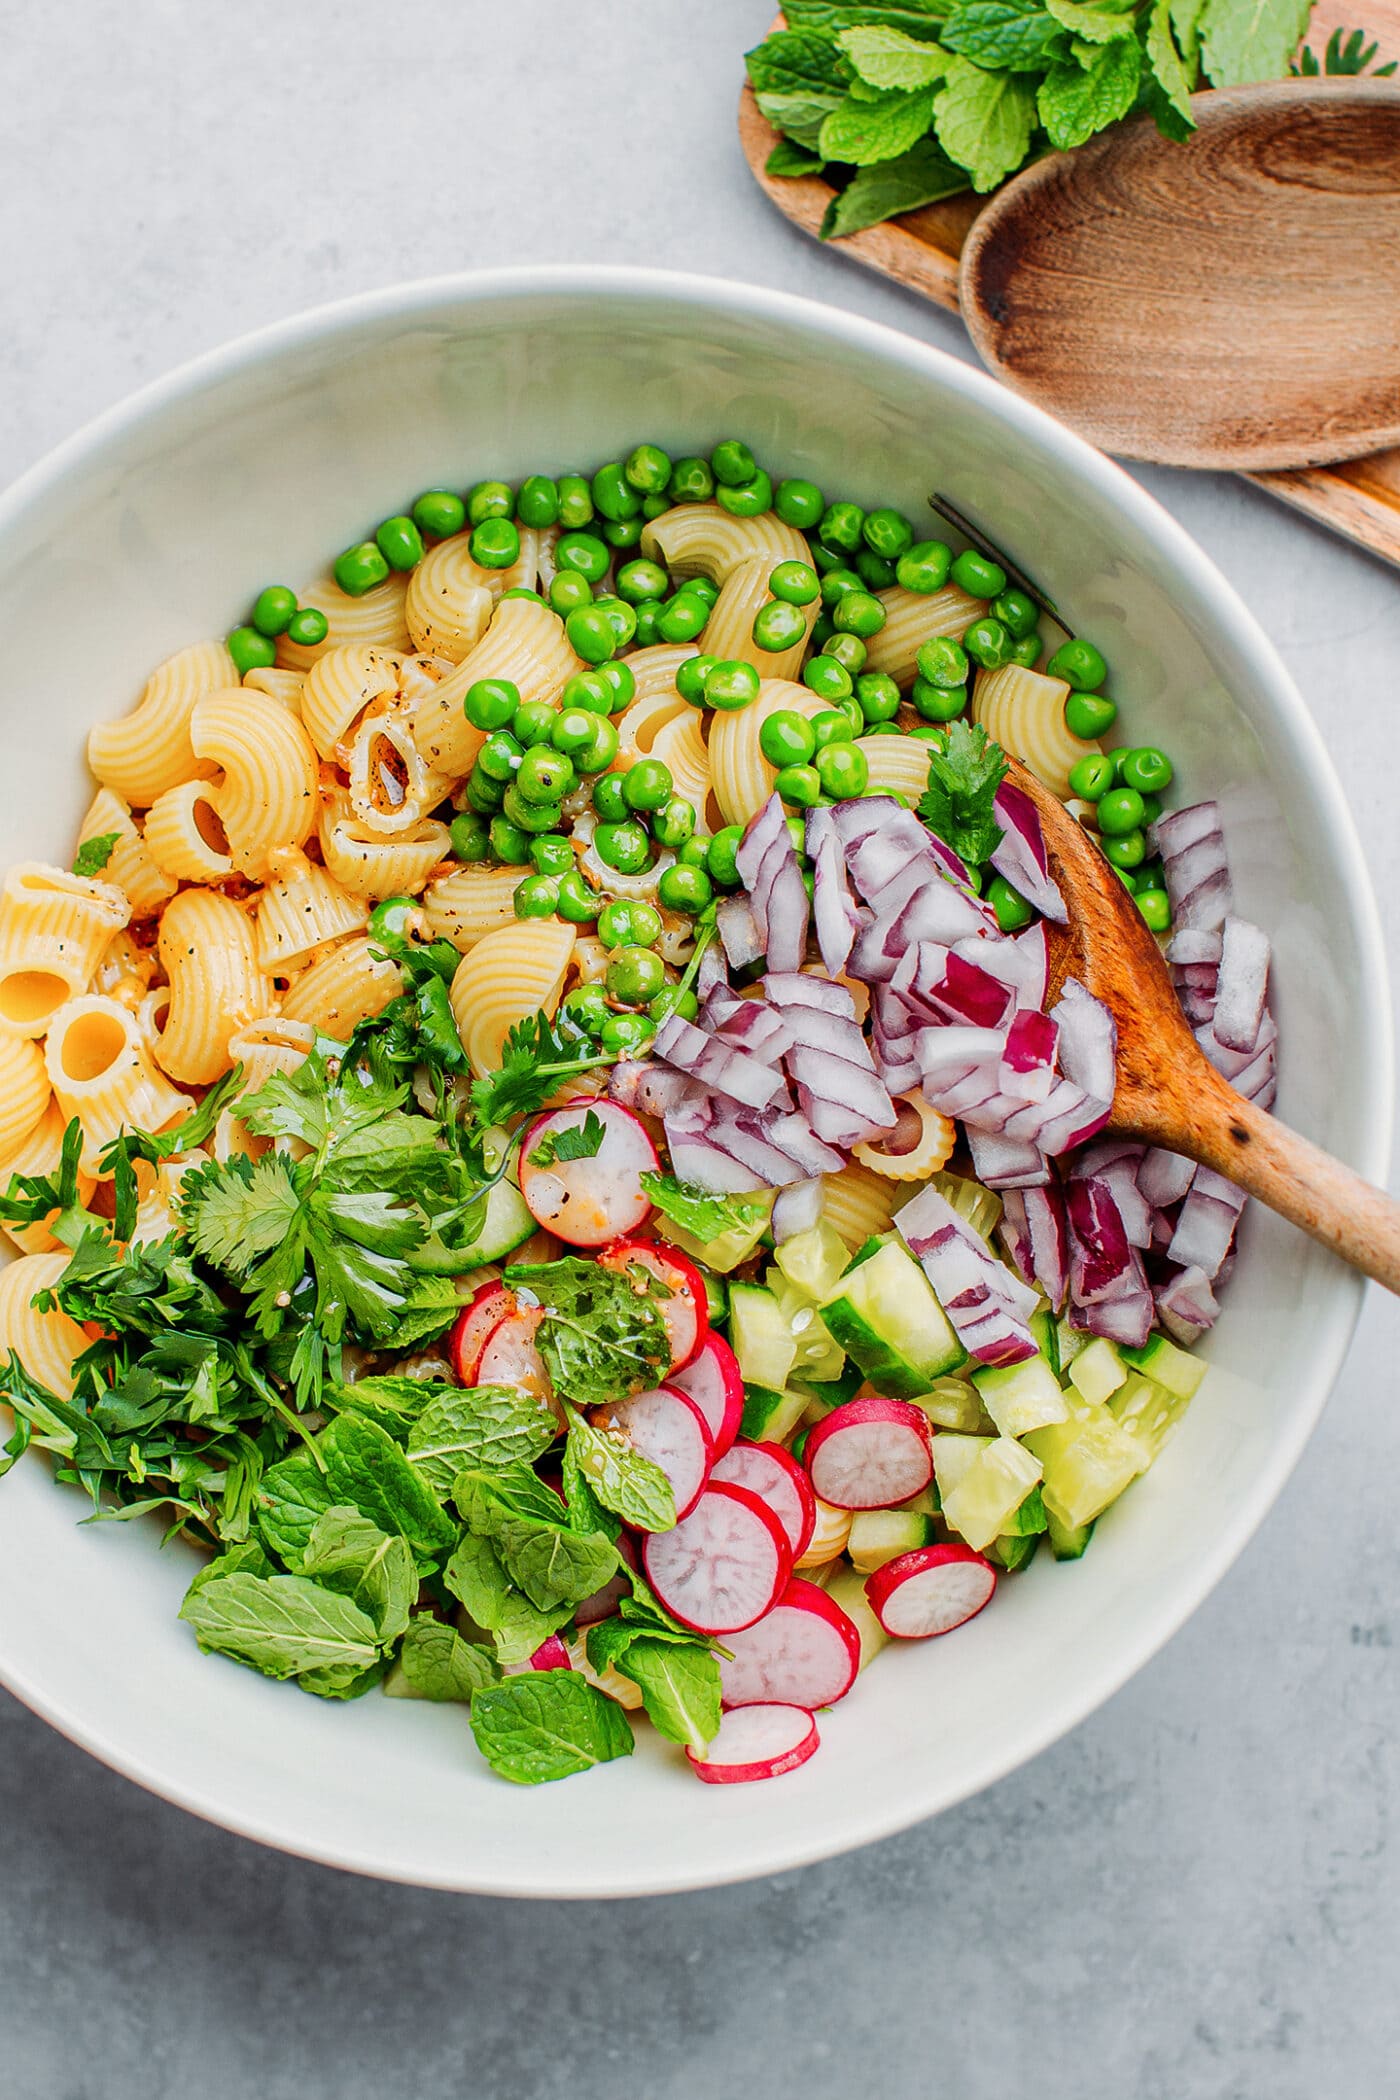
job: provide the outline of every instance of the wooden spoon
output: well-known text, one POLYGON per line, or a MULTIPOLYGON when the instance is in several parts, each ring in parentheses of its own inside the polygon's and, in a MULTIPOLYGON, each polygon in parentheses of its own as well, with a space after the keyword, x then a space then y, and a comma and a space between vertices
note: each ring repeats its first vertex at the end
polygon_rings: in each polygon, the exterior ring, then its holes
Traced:
POLYGON ((1049 863, 1069 913, 1068 928, 1050 927, 1050 997, 1072 975, 1109 1008, 1118 1027, 1117 1078, 1109 1131, 1184 1154, 1221 1174, 1393 1292, 1400 1293, 1400 1203, 1246 1100, 1221 1077, 1200 1049, 1182 1012, 1164 958, 1124 885, 1089 835, 1035 777, 1013 759, 1009 771, 1038 807, 1049 863))
POLYGON ((1032 164, 994 196, 977 217, 962 252, 958 297, 972 338, 991 372, 1103 448, 1123 456, 1195 468, 1275 469, 1314 466, 1400 443, 1400 88, 1389 80, 1308 80, 1206 92, 1191 99, 1198 130, 1185 144, 1165 140, 1147 118, 1032 164))

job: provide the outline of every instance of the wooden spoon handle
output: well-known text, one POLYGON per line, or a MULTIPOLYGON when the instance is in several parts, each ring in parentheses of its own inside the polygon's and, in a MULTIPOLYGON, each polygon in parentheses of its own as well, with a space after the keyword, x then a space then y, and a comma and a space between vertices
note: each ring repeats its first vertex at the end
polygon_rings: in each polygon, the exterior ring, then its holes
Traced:
POLYGON ((1400 1204, 1317 1146, 1249 1103, 1214 1072, 1215 1086, 1201 1088, 1191 1130, 1176 1147, 1238 1185, 1395 1294, 1400 1294, 1400 1204))

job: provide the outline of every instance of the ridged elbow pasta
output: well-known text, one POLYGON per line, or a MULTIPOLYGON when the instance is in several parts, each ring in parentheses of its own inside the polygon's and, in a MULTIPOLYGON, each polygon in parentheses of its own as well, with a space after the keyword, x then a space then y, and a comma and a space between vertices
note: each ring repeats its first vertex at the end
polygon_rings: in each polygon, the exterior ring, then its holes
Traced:
POLYGON ((711 770, 702 717, 696 710, 687 707, 684 719, 672 719, 655 734, 650 755, 664 763, 671 772, 675 793, 689 802, 703 816, 711 790, 711 770))
POLYGON ((152 1061, 137 1015, 127 1006, 98 994, 71 1000, 54 1015, 45 1045, 46 1070, 57 1102, 67 1118, 78 1117, 83 1133, 82 1165, 95 1171, 102 1149, 125 1128, 156 1132, 188 1115, 195 1105, 191 1096, 174 1087, 152 1061))
POLYGON ((626 765, 639 758, 651 755, 656 734, 669 724, 687 717, 699 719, 698 715, 672 686, 667 690, 657 690, 635 697, 616 721, 620 756, 626 765))
POLYGON ((1018 759, 1063 801, 1070 795, 1069 772, 1079 758, 1099 752, 1101 745, 1076 738, 1065 723, 1065 704, 1070 688, 1066 681, 1010 664, 992 672, 978 672, 972 699, 972 716, 1007 753, 1018 759))
POLYGON ((682 645, 657 644, 638 649, 626 657, 627 666, 633 676, 635 689, 632 706, 659 697, 676 697, 676 673, 681 664, 697 653, 698 642, 682 645))
POLYGON ((8 1159, 28 1138, 42 1118, 50 1102, 51 1090, 43 1055, 33 1041, 9 1032, 0 1032, 0 1161, 8 1159))
POLYGON ((403 711, 391 711, 381 704, 365 712, 351 734, 345 754, 349 804, 356 817, 373 833, 389 837, 411 830, 442 802, 452 784, 451 777, 429 766, 416 746, 409 717, 403 711))
POLYGON ((927 791, 929 776, 929 746, 922 741, 895 732, 862 737, 857 748, 866 755, 868 770, 868 789, 872 792, 882 789, 908 795, 915 803, 927 791))
POLYGON ((216 763, 224 772, 217 803, 235 869, 254 881, 265 877, 275 851, 304 844, 314 828, 318 811, 318 770, 316 754, 305 728, 274 701, 252 689, 237 687, 206 697, 197 704, 191 720, 191 737, 199 757, 216 763))
POLYGON ((675 506, 642 528, 641 552, 666 567, 677 582, 700 574, 721 585, 738 566, 753 559, 765 562, 765 577, 782 561, 797 560, 810 565, 810 551, 803 535, 770 512, 751 518, 733 517, 716 503, 675 506))
POLYGON ((136 1007, 144 999, 155 971, 156 961, 153 950, 142 946, 134 939, 129 929, 122 929, 107 943, 87 989, 118 998, 124 1003, 136 1007))
POLYGON ((207 693, 238 682, 237 670, 224 642, 210 641, 183 648, 153 671, 134 710, 118 720, 93 727, 88 744, 89 763, 98 780, 138 808, 147 808, 160 793, 201 771, 188 732, 194 706, 207 693))
POLYGON ((352 813, 345 792, 338 790, 325 797, 318 825, 324 866, 342 888, 368 901, 420 893, 432 871, 450 852, 450 834, 445 823, 428 818, 388 839, 373 831, 352 813))
POLYGON ((156 867, 164 876, 182 881, 217 882, 228 878, 234 871, 226 832, 218 809, 219 787, 208 779, 193 779, 166 790, 148 810, 144 846, 156 867))
POLYGON ((269 988, 257 964, 253 927, 245 910, 218 891, 183 890, 165 911, 160 928, 157 954, 171 986, 170 1008, 157 1052, 158 1062, 172 1078, 190 1084, 209 1085, 230 1068, 229 1041, 234 1032, 270 1006, 269 988))
POLYGON ((462 959, 451 984, 450 999, 459 1034, 475 1074, 482 1076, 498 1067, 509 1029, 541 1009, 551 1018, 558 1007, 575 944, 574 928, 554 920, 527 920, 484 936, 462 959))
POLYGON ((116 886, 40 863, 26 862, 11 868, 0 891, 0 1027, 28 1037, 42 1034, 57 1007, 87 987, 112 936, 127 925, 132 914, 127 899, 116 886))
POLYGON ((271 1140, 252 1134, 238 1113, 238 1105, 258 1090, 275 1073, 293 1071, 303 1063, 315 1044, 315 1029, 306 1022, 290 1020, 278 1013, 259 1016, 234 1034, 229 1045, 231 1064, 243 1068, 237 1097, 219 1118, 209 1147, 214 1157, 222 1161, 236 1155, 255 1157, 267 1150, 271 1140))
MULTIPOLYGON (((71 1259, 68 1249, 57 1253, 28 1254, 13 1260, 0 1269, 0 1360, 15 1357, 31 1377, 59 1399, 70 1400, 74 1389, 73 1366, 75 1359, 91 1345, 81 1326, 60 1310, 41 1312, 31 1302, 40 1292, 54 1287, 71 1259)), ((4 1395, 4 1380, 0 1374, 0 1400, 4 1395)))
POLYGON ((282 1018, 306 1022, 318 1032, 346 1042, 358 1023, 378 1013, 403 990, 400 968, 388 959, 375 959, 372 940, 364 935, 347 939, 295 979, 282 1001, 282 1018))
POLYGON ((841 1172, 824 1176, 823 1222, 830 1225, 852 1250, 859 1248, 865 1241, 889 1228, 895 1209, 908 1198, 901 1184, 873 1173, 867 1168, 853 1164, 841 1172))
POLYGON ((352 896, 339 887, 326 870, 297 852, 280 856, 275 871, 254 903, 257 928, 257 958, 260 969, 270 976, 287 976, 307 962, 316 950, 361 929, 369 919, 366 900, 352 896))
POLYGON ((397 695, 402 659, 392 652, 370 645, 354 645, 325 651, 306 675, 301 697, 301 719, 319 754, 328 760, 336 757, 344 740, 366 708, 397 695))
POLYGON ((765 651, 755 642, 752 631, 755 615, 770 597, 768 580, 773 563, 768 558, 740 563, 726 576, 702 636, 705 655, 752 664, 766 680, 795 680, 801 668, 809 634, 821 609, 819 599, 800 609, 805 624, 801 638, 789 648, 778 652, 765 651))
POLYGON ((497 868, 467 866, 455 870, 426 888, 422 899, 427 931, 432 938, 445 937, 465 953, 490 934, 515 925, 514 893, 521 879, 521 869, 513 867, 497 868))
POLYGON ((305 675, 298 671, 271 666, 254 668, 244 673, 242 682, 244 686, 261 692, 272 698, 294 715, 301 713, 301 698, 305 683, 305 675))
POLYGON ((320 610, 327 618, 328 632, 322 643, 297 645, 284 633, 278 640, 278 666, 304 672, 327 651, 355 643, 375 645, 396 652, 406 652, 412 646, 403 614, 408 580, 402 572, 394 572, 380 584, 356 598, 343 592, 331 577, 321 576, 298 593, 300 607, 320 610))
POLYGON ((876 593, 887 612, 885 626, 867 642, 866 671, 888 674, 902 687, 907 687, 915 677, 917 652, 924 642, 935 637, 961 638, 971 624, 985 612, 984 602, 972 597, 955 584, 931 593, 912 592, 898 586, 876 593))
POLYGON ((405 602, 405 619, 415 647, 459 664, 476 646, 487 628, 500 592, 493 579, 498 574, 477 563, 470 553, 470 532, 464 532, 443 540, 426 554, 411 575, 405 602))
POLYGON ((780 710, 793 710, 811 719, 827 705, 802 684, 776 679, 761 682, 758 698, 742 711, 717 713, 710 721, 708 752, 713 791, 725 824, 746 823, 772 795, 776 771, 763 756, 758 739, 763 724, 769 715, 780 710))
POLYGON ((116 832, 117 840, 101 873, 103 880, 120 888, 130 903, 135 917, 146 917, 154 914, 175 891, 176 882, 156 864, 131 813, 129 805, 111 789, 101 787, 80 824, 78 845, 116 832))
POLYGON ((484 738, 463 716, 462 699, 469 685, 483 678, 512 680, 525 702, 555 702, 565 679, 583 667, 567 641, 563 621, 545 605, 530 599, 506 599, 498 606, 487 632, 465 663, 420 703, 413 716, 413 738, 426 760, 439 770, 457 778, 468 771, 484 738))
MULTIPOLYGON (((63 1140, 68 1120, 56 1101, 51 1100, 41 1119, 17 1148, 0 1159, 0 1189, 8 1189, 13 1176, 51 1176, 59 1170, 63 1140)), ((59 1245, 49 1233, 48 1224, 58 1214, 54 1210, 45 1221, 26 1226, 10 1223, 0 1227, 21 1252, 36 1253, 55 1251, 59 1245)), ((78 1200, 85 1206, 96 1185, 94 1178, 80 1170, 77 1179, 78 1200)))

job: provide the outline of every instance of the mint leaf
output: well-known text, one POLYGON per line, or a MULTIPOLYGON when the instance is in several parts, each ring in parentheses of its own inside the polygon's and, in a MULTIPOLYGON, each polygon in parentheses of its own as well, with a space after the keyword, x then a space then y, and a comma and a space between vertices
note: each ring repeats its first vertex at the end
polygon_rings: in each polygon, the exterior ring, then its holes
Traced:
POLYGON ((269 1551, 294 1568, 299 1566, 317 1521, 338 1500, 322 1469, 306 1453, 297 1453, 266 1469, 256 1498, 258 1531, 269 1551))
POLYGON ((426 1614, 413 1618, 404 1636, 396 1667, 385 1685, 386 1695, 442 1702, 468 1702, 475 1692, 499 1680, 499 1666, 487 1650, 465 1640, 456 1629, 426 1614))
POLYGON ((1172 30, 1177 44, 1189 66, 1194 68, 1198 63, 1202 21, 1207 0, 1170 0, 1170 14, 1172 30))
POLYGON ((968 188, 966 171, 949 161, 933 139, 925 139, 896 159, 858 170, 846 188, 829 205, 820 230, 822 239, 841 238, 968 188))
POLYGON ((817 145, 824 158, 863 166, 895 158, 912 146, 928 131, 933 109, 933 89, 923 89, 912 93, 894 92, 860 100, 850 95, 823 120, 817 145))
POLYGON ((559 1163, 569 1163, 596 1156, 600 1150, 606 1134, 604 1123, 594 1110, 588 1109, 581 1125, 566 1126, 548 1131, 528 1157, 528 1165, 543 1169, 559 1163))
POLYGON ((943 29, 942 40, 947 48, 990 70, 1038 69, 1054 49, 1064 44, 1066 33, 1040 0, 958 0, 943 29))
POLYGON ((376 1662, 378 1637, 372 1620, 352 1601, 301 1577, 286 1575, 263 1577, 239 1571, 194 1587, 183 1600, 179 1616, 193 1626, 201 1650, 221 1653, 277 1679, 299 1676, 329 1667, 359 1671, 376 1662))
POLYGON ((187 1597, 194 1594, 209 1583, 236 1573, 246 1573, 261 1577, 270 1576, 278 1571, 257 1540, 247 1539, 229 1547, 212 1559, 196 1573, 189 1586, 187 1597))
POLYGON ((554 1781, 632 1752, 633 1734, 624 1711, 573 1670, 526 1672, 475 1694, 470 1717, 473 1735, 484 1758, 499 1775, 520 1785, 554 1781))
POLYGON ((1087 42, 1102 43, 1134 35, 1135 19, 1130 5, 1126 11, 1106 5, 1085 5, 1076 0, 1045 0, 1046 9, 1054 19, 1073 34, 1087 42))
POLYGON ((768 1217, 772 1201, 765 1195, 716 1196, 671 1175, 647 1170, 640 1175, 641 1185, 653 1204, 665 1217, 702 1243, 714 1240, 729 1232, 752 1229, 768 1217))
POLYGON ((973 188, 981 194, 990 190, 1019 166, 1026 156, 1035 120, 1034 86, 1025 75, 988 72, 961 56, 950 62, 944 86, 937 94, 933 124, 940 145, 951 160, 968 170, 973 188))
POLYGON ((333 1505, 348 1504, 383 1530, 406 1538, 419 1562, 428 1562, 453 1545, 457 1529, 425 1480, 388 1433, 364 1415, 348 1414, 336 1418, 317 1438, 315 1448, 326 1466, 326 1483, 333 1505))
POLYGON ((930 86, 942 77, 947 57, 937 43, 916 39, 897 29, 881 25, 855 27, 841 31, 836 40, 860 79, 878 90, 912 90, 930 86))
POLYGON ((829 37, 852 27, 866 25, 885 25, 901 29, 914 37, 936 37, 941 20, 946 11, 946 0, 890 0, 890 4, 857 4, 857 0, 793 0, 793 5, 782 10, 791 30, 811 30, 829 37))
POLYGON ((407 1455, 439 1498, 449 1494, 457 1475, 467 1468, 500 1466, 541 1456, 558 1434, 558 1423, 545 1401, 508 1386, 481 1386, 465 1389, 452 1386, 436 1386, 426 1389, 432 1397, 408 1435, 407 1455))
POLYGON ((1082 46, 1087 64, 1055 63, 1041 84, 1037 97, 1037 110, 1052 145, 1062 150, 1075 148, 1132 109, 1138 95, 1142 54, 1135 37, 1129 36, 1098 46, 1082 46))
POLYGON ((1201 16, 1201 64, 1212 85, 1223 86, 1273 79, 1285 75, 1293 52, 1306 27, 1311 10, 1310 0, 1208 0, 1201 16))
POLYGON ((1172 0, 1154 0, 1146 38, 1146 55, 1154 78, 1172 108, 1188 128, 1194 128, 1191 100, 1195 73, 1194 60, 1188 65, 1178 48, 1172 25, 1172 0))
POLYGON ((547 1612, 539 1611, 512 1583, 490 1539, 469 1533, 463 1537, 442 1571, 444 1583, 475 1625, 492 1636, 500 1663, 507 1668, 524 1662, 572 1615, 573 1604, 565 1604, 547 1612))
POLYGON ((588 1532, 600 1532, 615 1541, 621 1528, 618 1518, 602 1504, 580 1468, 578 1450, 575 1440, 571 1437, 566 1440, 561 1467, 562 1478, 561 1482, 566 1508, 567 1522, 572 1529, 588 1532))
POLYGON ((94 836, 83 842, 78 848, 72 867, 73 874, 81 878, 93 879, 105 869, 121 836, 120 832, 114 831, 94 836))
POLYGON ((349 1383, 329 1383, 323 1392, 323 1406, 331 1413, 358 1412, 375 1422, 401 1445, 405 1445, 413 1426, 428 1404, 444 1388, 430 1381, 386 1374, 359 1379, 349 1383))
POLYGON ((793 179, 822 172, 824 164, 819 154, 804 148, 791 139, 786 137, 779 139, 765 161, 765 173, 778 178, 793 179))
POLYGON ((663 1737, 702 1752, 718 1733, 721 1716, 721 1684, 718 1660, 700 1643, 684 1645, 643 1635, 630 1643, 616 1665, 620 1672, 639 1686, 647 1715, 663 1737))
POLYGON ((388 1646, 405 1631, 420 1587, 411 1549, 404 1537, 390 1536, 350 1507, 331 1507, 316 1520, 302 1561, 300 1573, 326 1588, 348 1597, 373 1621, 381 1644, 388 1646))
POLYGON ((630 1526, 650 1532, 669 1530, 676 1524, 676 1506, 671 1484, 659 1466, 629 1444, 623 1435, 597 1428, 570 1409, 568 1446, 579 1472, 596 1499, 630 1526))
POLYGON ((512 1265, 504 1271, 507 1283, 524 1288, 545 1308, 534 1339, 556 1393, 580 1407, 603 1405, 654 1385, 670 1363, 670 1351, 659 1303, 670 1293, 646 1272, 622 1274, 586 1259, 568 1257, 546 1264, 512 1265))
POLYGON ((459 1475, 452 1492, 472 1532, 490 1541, 504 1571, 538 1611, 548 1612, 577 1603, 607 1583, 619 1565, 617 1550, 606 1534, 570 1530, 562 1501, 523 1465, 516 1465, 497 1473, 467 1470, 459 1475))

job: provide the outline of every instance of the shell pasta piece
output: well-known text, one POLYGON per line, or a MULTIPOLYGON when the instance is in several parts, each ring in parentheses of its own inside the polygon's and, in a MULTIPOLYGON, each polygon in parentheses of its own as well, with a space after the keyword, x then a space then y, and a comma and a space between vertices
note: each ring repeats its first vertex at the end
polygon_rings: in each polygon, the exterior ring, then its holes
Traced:
POLYGON ((1070 796, 1069 771, 1080 758, 1099 752, 1100 744, 1079 739, 1070 731, 1065 718, 1065 704, 1070 688, 1065 680, 1010 664, 991 672, 979 671, 973 693, 972 716, 1007 753, 1019 760, 1062 801, 1070 796))
POLYGON ((427 818, 389 838, 379 835, 353 814, 343 790, 326 797, 318 824, 324 866, 341 888, 370 901, 401 895, 418 895, 432 871, 448 856, 451 836, 445 823, 427 818))
POLYGON ((304 843, 314 828, 318 810, 318 770, 315 751, 304 727, 276 702, 252 689, 239 687, 208 696, 197 704, 191 722, 191 736, 199 756, 220 765, 224 773, 217 804, 236 870, 254 880, 265 877, 275 851, 304 843))
POLYGON ((465 953, 488 934, 516 925, 514 895, 524 872, 517 867, 493 868, 472 866, 459 868, 430 885, 423 894, 423 908, 430 937, 445 937, 465 953))
POLYGON ((217 891, 182 891, 162 916, 157 953, 170 984, 170 1007, 156 1054, 160 1065, 176 1081, 208 1086, 230 1068, 229 1040, 235 1031, 269 1007, 269 988, 257 964, 253 927, 245 910, 217 891))
POLYGON ((868 792, 886 790, 904 793, 915 805, 927 789, 929 778, 929 747, 920 740, 896 732, 863 736, 855 747, 866 756, 868 768, 868 792))
POLYGON ((155 863, 125 800, 108 788, 100 788, 79 826, 79 844, 114 833, 118 834, 102 872, 102 880, 116 885, 128 899, 136 917, 152 915, 175 891, 176 881, 155 863))
POLYGON ((95 1171, 102 1149, 125 1128, 157 1132, 192 1112, 193 1097, 173 1086, 152 1060, 137 1014, 120 1002, 100 995, 90 995, 68 1002, 54 1015, 45 1045, 45 1060, 54 1095, 66 1117, 79 1119, 83 1133, 82 1165, 95 1171))
POLYGON ((722 585, 735 569, 747 561, 762 560, 766 577, 777 564, 790 559, 810 563, 810 551, 802 532, 782 522, 772 510, 752 518, 736 518, 715 503, 674 506, 644 527, 640 542, 642 553, 665 566, 675 581, 702 575, 722 585))
POLYGON ((233 874, 233 862, 218 805, 219 789, 214 782, 197 778, 175 786, 159 796, 147 815, 144 845, 153 863, 163 876, 184 881, 219 882, 233 874))
MULTIPOLYGON (((68 1121, 57 1101, 50 1099, 49 1105, 33 1129, 15 1149, 0 1158, 0 1189, 7 1188, 13 1176, 52 1176, 59 1170, 63 1141, 68 1121)), ((59 1246, 48 1230, 48 1220, 30 1225, 7 1223, 0 1227, 23 1253, 53 1252, 59 1246)), ((85 1206, 95 1187, 94 1178, 80 1169, 77 1179, 78 1200, 85 1206)), ((58 1214, 52 1211, 50 1220, 58 1214)))
POLYGON ((238 671, 224 643, 211 641, 183 648, 153 671, 134 710, 117 721, 98 725, 89 734, 88 761, 97 779, 136 807, 146 808, 163 792, 200 771, 188 730, 194 706, 206 693, 237 683, 238 671))
MULTIPOLYGON (((71 1399, 74 1386, 73 1363, 90 1345, 85 1330, 61 1310, 41 1311, 31 1303, 36 1295, 53 1287, 69 1265, 70 1253, 65 1249, 57 1253, 26 1254, 0 1268, 0 1359, 17 1358, 26 1372, 48 1391, 63 1400, 71 1399)), ((0 1377, 0 1398, 3 1398, 3 1377, 0 1377)))
POLYGON ((468 770, 484 738, 464 717, 461 703, 469 685, 487 677, 512 681, 524 702, 556 702, 565 678, 583 667, 568 642, 562 620, 546 606, 531 599, 505 599, 499 605, 484 636, 465 663, 418 704, 413 717, 413 735, 418 748, 430 765, 456 778, 468 770))
POLYGON ((469 950, 458 967, 451 986, 451 1003, 461 1039, 475 1073, 480 1077, 498 1067, 509 1030, 541 1009, 551 1018, 558 1007, 575 944, 574 928, 557 920, 527 920, 485 935, 469 950))
POLYGON ((303 723, 321 757, 336 758, 340 746, 364 711, 378 701, 397 696, 402 658, 394 653, 373 645, 361 644, 326 650, 307 673, 301 695, 300 712, 303 723))
POLYGON ((747 823, 772 795, 776 770, 763 755, 758 738, 766 717, 780 710, 792 710, 810 719, 828 706, 804 686, 787 680, 774 679, 761 682, 758 698, 749 706, 736 712, 716 714, 711 720, 708 745, 709 767, 715 797, 724 823, 747 823))
POLYGON ((278 639, 278 666, 305 672, 326 651, 356 643, 376 645, 393 651, 406 652, 411 646, 404 610, 408 577, 397 571, 359 597, 345 594, 331 577, 322 576, 298 593, 300 606, 322 611, 328 622, 328 633, 319 644, 296 644, 285 633, 278 639))
POLYGON ((397 965, 381 956, 376 959, 373 941, 365 935, 345 940, 295 978, 280 1006, 283 1019, 302 1021, 321 1033, 346 1042, 358 1023, 378 1013, 402 991, 402 975, 397 965))
POLYGON ((821 607, 818 599, 800 610, 805 624, 801 638, 787 649, 775 652, 762 649, 753 637, 754 616, 769 599, 769 577, 773 563, 768 558, 741 563, 730 572, 722 586, 702 636, 704 652, 712 657, 751 663, 766 680, 795 680, 801 667, 809 636, 821 607))
POLYGON ((42 1035, 54 1011, 67 1000, 86 989, 112 936, 127 925, 132 913, 127 899, 116 886, 40 863, 26 861, 11 868, 0 891, 0 1026, 25 1036, 42 1035))
POLYGON ((854 1252, 870 1238, 888 1229, 895 1209, 907 1199, 907 1191, 898 1183, 872 1172, 867 1168, 852 1163, 843 1172, 824 1176, 823 1219, 854 1252))
POLYGON ((273 875, 255 902, 258 966, 269 975, 285 976, 306 963, 316 950, 364 927, 369 915, 366 900, 346 893, 323 868, 297 851, 280 856, 273 875))
POLYGON ((405 619, 415 647, 459 664, 478 643, 487 627, 501 591, 493 586, 496 573, 477 563, 470 553, 470 532, 450 536, 428 552, 411 574, 405 602, 405 619))
POLYGON ((902 687, 907 687, 915 678, 917 652, 925 641, 939 636, 959 639, 986 608, 984 602, 970 596, 957 585, 950 584, 933 593, 917 593, 897 586, 876 593, 886 612, 886 623, 867 643, 866 671, 889 674, 902 687))
POLYGON ((42 1053, 33 1041, 8 1031, 0 1031, 0 1161, 7 1160, 28 1138, 43 1117, 51 1098, 51 1088, 42 1053))

